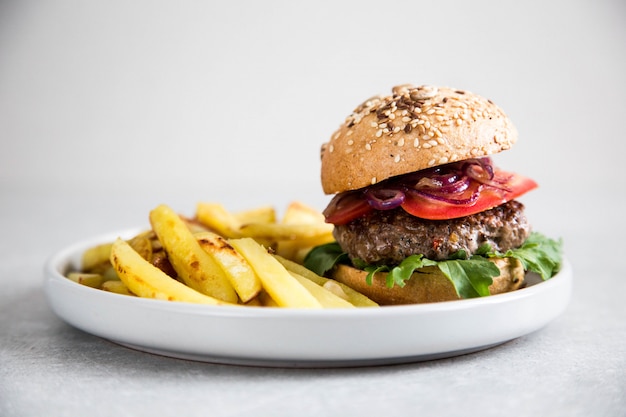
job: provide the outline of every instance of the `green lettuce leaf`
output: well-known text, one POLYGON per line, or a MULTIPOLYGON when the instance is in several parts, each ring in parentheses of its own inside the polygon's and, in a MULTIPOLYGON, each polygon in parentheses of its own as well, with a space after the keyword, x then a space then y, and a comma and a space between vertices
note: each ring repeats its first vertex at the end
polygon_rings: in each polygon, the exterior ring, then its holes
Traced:
POLYGON ((303 263, 305 267, 319 275, 323 276, 337 264, 344 263, 349 264, 350 262, 348 255, 342 249, 339 244, 335 242, 320 245, 313 248, 306 256, 303 263))
POLYGON ((523 265, 525 270, 534 272, 540 275, 544 281, 554 276, 560 270, 562 259, 562 240, 554 240, 534 231, 520 248, 509 250, 504 253, 498 253, 492 252, 487 256, 506 257, 510 257, 518 259, 523 265))
MULTIPOLYGON (((427 266, 436 266, 452 283, 458 295, 463 298, 471 298, 490 295, 488 288, 492 283, 494 278, 500 274, 498 267, 487 259, 491 257, 511 257, 520 260, 525 270, 537 273, 545 280, 550 278, 559 271, 562 260, 562 242, 550 239, 534 231, 520 248, 509 250, 504 253, 496 252, 487 244, 481 246, 474 255, 470 257, 463 251, 459 251, 443 261, 436 261, 426 258, 422 255, 412 255, 403 260, 399 265, 393 267, 385 265, 380 266, 368 265, 358 259, 354 261, 354 266, 368 272, 366 282, 371 285, 374 274, 378 272, 388 272, 386 284, 389 288, 395 285, 402 287, 415 271, 427 266)), ((339 263, 351 264, 348 256, 335 241, 312 249, 307 255, 304 261, 304 266, 322 276, 339 263)))

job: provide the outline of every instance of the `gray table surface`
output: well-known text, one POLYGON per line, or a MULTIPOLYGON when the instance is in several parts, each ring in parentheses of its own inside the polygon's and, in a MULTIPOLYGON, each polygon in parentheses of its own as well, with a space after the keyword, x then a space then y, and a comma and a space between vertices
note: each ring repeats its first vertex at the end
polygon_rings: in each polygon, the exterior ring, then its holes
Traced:
MULTIPOLYGON (((602 249, 598 246, 589 254, 589 242, 598 241, 598 231, 573 223, 565 234, 567 254, 573 265, 575 276, 573 298, 565 313, 542 330, 488 350, 454 358, 402 365, 340 369, 277 369, 210 364, 168 358, 130 350, 71 327, 54 315, 46 303, 42 287, 42 266, 47 257, 62 247, 92 235, 127 227, 141 220, 153 202, 121 197, 129 210, 116 210, 116 199, 104 205, 91 198, 60 193, 41 193, 3 189, 0 216, 1 231, 0 290, 0 415, 5 416, 105 416, 180 415, 190 416, 291 415, 457 415, 626 416, 626 332, 624 324, 626 283, 619 258, 599 257, 602 249)), ((624 209, 624 203, 606 214, 610 215, 624 209)), ((180 207, 194 208, 181 200, 180 207)))

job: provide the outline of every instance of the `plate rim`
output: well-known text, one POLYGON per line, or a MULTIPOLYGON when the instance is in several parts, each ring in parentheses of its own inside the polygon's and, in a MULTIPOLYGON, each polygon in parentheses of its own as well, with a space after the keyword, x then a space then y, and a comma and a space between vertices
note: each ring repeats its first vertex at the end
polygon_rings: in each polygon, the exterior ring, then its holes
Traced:
POLYGON ((95 244, 111 241, 118 237, 129 237, 146 228, 134 228, 98 235, 69 245, 50 256, 44 266, 44 289, 49 304, 57 315, 71 325, 124 346, 183 359, 192 359, 231 364, 301 367, 373 365, 411 361, 436 359, 488 348, 524 335, 543 327, 560 315, 565 309, 570 300, 573 277, 572 265, 565 255, 559 273, 550 279, 531 286, 507 293, 478 298, 432 303, 348 309, 320 309, 274 308, 247 306, 211 306, 134 297, 112 293, 81 285, 65 277, 62 272, 76 262, 84 250, 95 244), (60 311, 54 299, 56 291, 67 291, 88 297, 95 297, 102 303, 110 303, 127 308, 158 312, 162 314, 168 314, 214 320, 251 319, 275 322, 300 321, 304 324, 324 320, 335 319, 348 325, 370 320, 398 319, 413 320, 422 317, 436 317, 452 314, 459 314, 493 308, 500 308, 504 305, 519 305, 544 293, 563 290, 561 305, 547 317, 538 320, 533 330, 479 346, 468 346, 464 349, 452 349, 447 352, 432 352, 428 355, 416 355, 409 357, 357 358, 353 360, 292 358, 246 358, 222 357, 210 353, 196 354, 151 346, 96 333, 87 326, 79 326, 73 318, 60 311))

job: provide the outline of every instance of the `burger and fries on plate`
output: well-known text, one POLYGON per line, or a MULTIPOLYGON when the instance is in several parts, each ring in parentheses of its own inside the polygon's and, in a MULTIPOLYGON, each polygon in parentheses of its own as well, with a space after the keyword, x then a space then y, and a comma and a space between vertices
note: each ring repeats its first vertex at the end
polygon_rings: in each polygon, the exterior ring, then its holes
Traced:
POLYGON ((470 92, 443 87, 405 85, 394 87, 389 95, 371 97, 354 110, 321 150, 321 180, 324 193, 334 196, 322 214, 300 202, 293 202, 280 220, 272 207, 260 207, 234 214, 218 203, 199 203, 194 218, 183 217, 164 204, 149 212, 151 228, 127 240, 120 239, 85 251, 80 270, 67 273, 67 277, 86 285, 133 296, 215 305, 268 306, 310 308, 344 308, 446 301, 493 295, 523 288, 528 271, 546 280, 558 273, 562 262, 561 243, 533 231, 517 198, 538 187, 532 179, 495 167, 490 155, 510 149, 517 139, 517 131, 505 113, 491 101, 470 92))

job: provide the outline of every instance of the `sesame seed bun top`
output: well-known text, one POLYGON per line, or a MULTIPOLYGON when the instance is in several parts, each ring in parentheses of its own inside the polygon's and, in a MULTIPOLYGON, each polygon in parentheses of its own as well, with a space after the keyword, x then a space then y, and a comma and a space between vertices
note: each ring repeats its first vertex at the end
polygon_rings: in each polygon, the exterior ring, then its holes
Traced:
POLYGON ((456 161, 494 154, 510 148, 517 141, 517 131, 504 112, 489 100, 469 92, 445 87, 403 85, 394 87, 391 95, 372 97, 357 107, 321 149, 321 179, 324 192, 330 194, 362 188, 382 181, 388 178, 456 161))

